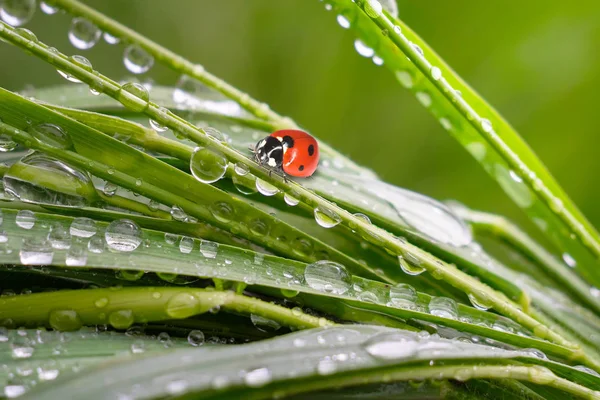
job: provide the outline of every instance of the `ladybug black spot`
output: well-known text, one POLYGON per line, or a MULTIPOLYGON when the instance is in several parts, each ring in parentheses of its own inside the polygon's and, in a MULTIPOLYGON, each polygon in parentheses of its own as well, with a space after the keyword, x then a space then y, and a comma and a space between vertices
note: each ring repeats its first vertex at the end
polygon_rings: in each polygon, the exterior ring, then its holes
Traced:
POLYGON ((299 167, 299 171, 303 171, 304 169, 304 165, 300 165, 299 167))
POLYGON ((287 135, 283 137, 282 142, 287 145, 287 148, 293 148, 294 146, 294 140, 291 136, 287 135))
POLYGON ((312 144, 310 146, 309 144, 308 151, 309 156, 313 156, 314 152, 314 147, 312 144))

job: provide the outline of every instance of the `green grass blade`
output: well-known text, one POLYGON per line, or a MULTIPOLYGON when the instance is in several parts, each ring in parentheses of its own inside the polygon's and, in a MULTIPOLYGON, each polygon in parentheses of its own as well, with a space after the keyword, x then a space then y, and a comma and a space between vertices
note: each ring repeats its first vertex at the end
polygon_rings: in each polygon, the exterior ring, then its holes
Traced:
POLYGON ((374 49, 376 53, 398 77, 400 82, 410 89, 441 123, 482 165, 512 199, 535 221, 543 221, 542 231, 564 252, 570 255, 577 263, 577 270, 594 285, 600 286, 600 273, 597 267, 597 260, 600 255, 600 240, 598 234, 560 187, 541 162, 510 125, 454 72, 424 41, 403 22, 392 18, 384 12, 371 12, 372 1, 357 3, 346 0, 337 0, 333 2, 336 14, 344 14, 362 41, 374 49), (577 240, 571 239, 574 234, 577 240))

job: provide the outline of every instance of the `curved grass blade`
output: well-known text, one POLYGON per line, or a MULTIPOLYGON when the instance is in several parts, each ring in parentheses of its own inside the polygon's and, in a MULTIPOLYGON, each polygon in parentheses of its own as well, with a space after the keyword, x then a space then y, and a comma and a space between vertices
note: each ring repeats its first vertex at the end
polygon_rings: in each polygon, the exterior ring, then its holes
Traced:
MULTIPOLYGON (((178 275, 234 281, 250 285, 249 289, 296 302, 349 321, 375 322, 381 316, 379 323, 397 326, 397 321, 407 321, 421 329, 438 329, 437 325, 450 327, 461 332, 470 340, 472 335, 479 335, 520 347, 537 348, 558 359, 578 359, 593 366, 578 352, 532 337, 530 332, 509 320, 491 313, 454 303, 450 299, 436 298, 418 292, 406 285, 396 287, 350 275, 335 278, 320 274, 319 270, 310 270, 302 263, 233 247, 182 237, 167 243, 162 232, 143 230, 142 235, 145 244, 130 252, 109 252, 104 239, 106 223, 96 221, 94 229, 97 233, 89 239, 73 237, 69 249, 46 248, 36 254, 28 268, 37 269, 36 262, 58 266, 69 265, 69 255, 83 247, 85 251, 78 265, 89 270, 116 269, 128 272, 120 279, 129 279, 131 284, 140 284, 144 272, 154 272, 164 280, 173 282, 178 275), (95 251, 87 250, 91 243, 95 243, 95 251)), ((70 217, 37 213, 35 226, 31 229, 24 229, 17 224, 15 210, 3 209, 3 226, 7 241, 1 249, 0 260, 1 264, 27 264, 30 254, 25 253, 27 243, 44 243, 51 230, 69 226, 74 222, 70 217)), ((0 316, 9 311, 12 318, 23 318, 12 315, 20 313, 13 303, 6 303, 0 310, 0 316)), ((37 311, 44 315, 57 305, 49 299, 41 302, 37 311)), ((65 273, 71 272, 80 279, 84 279, 72 267, 65 268, 65 273)), ((156 285, 160 283, 150 281, 146 284, 156 285)), ((106 285, 101 279, 97 284, 106 285)), ((84 312, 92 313, 84 307, 84 312)))
POLYGON ((577 270, 594 285, 600 286, 600 274, 597 267, 597 260, 600 255, 600 239, 594 227, 589 223, 546 169, 543 164, 509 124, 473 90, 420 38, 404 23, 372 7, 374 0, 355 3, 348 0, 334 0, 333 4, 337 14, 343 14, 364 43, 375 50, 375 52, 396 75, 401 83, 415 93, 417 97, 434 115, 440 122, 482 165, 519 207, 524 209, 534 222, 543 221, 538 226, 562 251, 570 255, 577 263, 577 270), (571 235, 575 235, 577 240, 572 240, 571 235))
MULTIPOLYGON (((233 347, 207 348, 184 352, 176 351, 150 358, 115 364, 81 374, 74 378, 38 387, 30 392, 30 396, 42 396, 47 399, 63 398, 67 393, 76 396, 84 390, 88 399, 111 397, 125 394, 135 398, 158 398, 173 395, 192 395, 207 398, 264 398, 276 395, 282 397, 326 388, 356 386, 380 382, 404 381, 425 378, 466 380, 477 379, 515 379, 562 390, 573 395, 600 398, 594 391, 555 375, 552 364, 545 363, 524 353, 442 339, 434 336, 426 337, 413 332, 366 326, 352 326, 300 332, 257 343, 233 347), (261 354, 260 360, 254 359, 253 354, 261 354), (429 365, 431 360, 437 361, 433 367, 429 365), (182 355, 187 362, 182 363, 182 355)), ((598 384, 599 378, 575 369, 574 374, 585 376, 598 384)))

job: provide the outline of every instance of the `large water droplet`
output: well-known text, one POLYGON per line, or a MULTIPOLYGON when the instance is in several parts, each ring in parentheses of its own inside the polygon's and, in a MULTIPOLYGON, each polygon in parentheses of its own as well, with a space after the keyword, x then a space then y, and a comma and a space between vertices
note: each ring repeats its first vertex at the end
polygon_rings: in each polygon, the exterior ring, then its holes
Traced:
POLYGON ((493 305, 491 300, 488 295, 482 292, 477 294, 472 293, 468 294, 468 297, 470 301, 474 307, 480 310, 485 310, 483 311, 490 309, 493 305))
POLYGON ((430 71, 432 78, 437 81, 438 80, 441 78, 442 74, 440 68, 433 66, 430 71))
POLYGON ((251 321, 255 327, 259 330, 263 332, 273 332, 278 330, 282 327, 277 321, 255 314, 251 314, 251 321))
POLYGON ((201 254, 205 257, 208 258, 216 258, 218 251, 218 243, 205 240, 201 240, 200 249, 201 254))
POLYGON ((394 18, 398 18, 399 13, 398 10, 397 0, 379 0, 384 9, 394 18))
POLYGON ((249 195, 253 194, 257 192, 256 183, 256 179, 252 176, 254 175, 246 174, 243 176, 237 173, 232 176, 232 181, 236 189, 241 193, 245 195, 249 195))
POLYGON ((338 23, 342 28, 347 29, 351 26, 350 21, 343 15, 338 15, 337 18, 336 17, 338 23))
POLYGON ((201 147, 196 147, 190 161, 190 169, 194 177, 198 180, 204 183, 213 183, 224 177, 228 164, 226 157, 220 152, 211 148, 201 147))
POLYGON ((333 211, 323 207, 318 207, 314 209, 314 216, 317 223, 322 227, 327 228, 331 228, 337 225, 341 222, 341 217, 333 211))
POLYGON ((149 93, 147 89, 142 85, 136 82, 131 82, 123 84, 121 94, 118 99, 125 107, 131 110, 136 112, 140 112, 147 108, 149 99, 149 93), (137 98, 132 98, 126 95, 123 91, 124 91, 135 96, 137 98))
POLYGON ((193 346, 196 347, 203 345, 205 341, 205 336, 203 332, 199 330, 193 330, 191 331, 190 331, 187 337, 188 343, 193 346))
POLYGON ((97 229, 95 221, 89 218, 83 217, 78 217, 73 220, 70 226, 70 234, 73 236, 87 238, 92 237, 97 231, 97 229))
POLYGON ((114 221, 106 227, 105 238, 106 242, 111 249, 118 251, 129 252, 135 250, 142 243, 142 232, 135 222, 125 219, 123 219, 114 221))
POLYGON ((116 37, 107 32, 104 32, 103 37, 106 43, 112 45, 117 44, 120 42, 120 38, 116 37))
POLYGON ((399 264, 403 272, 409 275, 418 275, 424 272, 426 268, 420 266, 420 262, 415 256, 406 258, 407 254, 398 256, 399 264))
POLYGON ((234 215, 234 209, 229 203, 221 201, 217 201, 211 205, 210 209, 214 217, 218 220, 225 223, 229 222, 233 219, 234 215))
POLYGON ((290 206, 294 206, 298 205, 300 201, 298 199, 287 193, 285 193, 284 196, 284 200, 286 204, 290 206))
POLYGON ((16 26, 20 26, 25 24, 30 21, 34 14, 36 9, 36 0, 4 0, 0 5, 0 18, 9 25, 16 26))
POLYGON ((52 226, 50 231, 48 234, 48 240, 50 241, 52 248, 60 250, 68 249, 71 245, 71 236, 68 230, 60 223, 57 223, 52 226))
POLYGON ((181 253, 188 254, 193 250, 194 242, 193 238, 185 236, 181 239, 179 247, 181 253))
POLYGON ((97 43, 101 36, 101 32, 96 25, 85 19, 79 17, 73 19, 68 35, 70 41, 73 46, 79 49, 85 50, 93 47, 97 43))
POLYGON ((364 4, 364 10, 367 15, 372 18, 379 18, 382 14, 383 8, 381 4, 378 0, 366 0, 364 4))
POLYGON ((69 149, 73 145, 70 137, 62 128, 54 124, 47 123, 43 123, 32 127, 27 130, 30 134, 40 142, 61 149, 69 149))
POLYGON ((50 312, 49 319, 49 325, 54 329, 60 331, 74 331, 80 329, 82 326, 82 322, 79 317, 76 311, 72 310, 54 310, 50 312))
POLYGON ((154 62, 154 58, 145 50, 139 46, 134 44, 127 47, 124 52, 123 61, 126 68, 131 72, 135 74, 142 74, 146 72, 153 66, 154 62))
POLYGON ((569 254, 567 253, 563 253, 562 258, 565 263, 570 267, 572 268, 576 267, 577 264, 575 259, 569 254))
POLYGON ((88 250, 93 253, 98 254, 102 253, 104 250, 105 246, 105 242, 103 237, 101 236, 95 236, 91 237, 88 243, 88 250))
POLYGON ((493 127, 491 121, 490 121, 487 119, 482 118, 481 121, 481 126, 484 132, 488 133, 492 131, 493 127))
POLYGON ((256 182, 256 188, 259 192, 265 196, 273 196, 278 193, 279 193, 279 189, 273 185, 257 177, 256 182))
MULTIPOLYGON (((152 119, 149 120, 151 126, 155 131, 160 132, 164 132, 169 129, 168 128, 168 127, 163 125, 156 121, 152 119)), ((158 112, 161 116, 165 117, 169 115, 169 110, 163 107, 160 107, 158 111, 158 112)))
POLYGON ((373 57, 374 53, 374 50, 363 43, 361 40, 357 39, 354 43, 354 46, 359 55, 369 58, 373 57))
POLYGON ((458 319, 458 312, 457 305, 455 301, 449 298, 443 297, 432 297, 428 306, 430 314, 440 317, 452 319, 458 319))
POLYGON ((259 368, 252 370, 248 372, 244 375, 244 381, 248 387, 261 387, 267 384, 271 381, 272 377, 271 371, 268 368, 264 367, 263 368, 259 368))
POLYGON ((72 244, 66 255, 65 262, 66 265, 72 267, 81 267, 87 265, 87 249, 82 243, 72 244))
POLYGON ((207 306, 202 306, 199 300, 195 296, 190 293, 180 293, 171 297, 167 303, 165 311, 171 318, 180 319, 189 317, 193 315, 208 311, 207 306))
POLYGON ((108 321, 114 328, 119 329, 126 329, 130 327, 135 321, 134 312, 130 309, 123 309, 114 311, 109 314, 108 321))
POLYGON ((336 294, 345 294, 351 287, 351 276, 343 265, 329 260, 321 260, 307 265, 304 274, 305 280, 310 287, 318 291, 336 294))
POLYGON ((24 229, 30 229, 34 226, 36 221, 36 217, 33 211, 27 210, 19 210, 16 216, 16 224, 20 227, 24 229))
POLYGON ((402 283, 395 286, 390 287, 389 293, 390 305, 394 307, 411 309, 415 307, 418 299, 416 290, 411 286, 407 284, 402 283))
POLYGON ((51 244, 47 239, 31 238, 25 238, 22 243, 19 255, 20 255, 20 262, 25 265, 47 265, 52 263, 54 253, 53 252, 51 244))
POLYGON ((61 161, 40 153, 32 153, 11 166, 3 178, 4 186, 6 192, 24 202, 65 206, 72 207, 83 207, 91 200, 95 199, 97 195, 90 177, 86 172, 77 169, 61 161))
POLYGON ((42 1, 40 3, 40 8, 42 11, 43 12, 48 15, 52 15, 58 12, 59 10, 59 8, 55 6, 47 4, 46 2, 42 1))
POLYGON ((410 358, 416 356, 419 346, 415 336, 407 334, 397 333, 382 333, 371 338, 364 343, 365 350, 372 356, 377 359, 389 360, 410 358))

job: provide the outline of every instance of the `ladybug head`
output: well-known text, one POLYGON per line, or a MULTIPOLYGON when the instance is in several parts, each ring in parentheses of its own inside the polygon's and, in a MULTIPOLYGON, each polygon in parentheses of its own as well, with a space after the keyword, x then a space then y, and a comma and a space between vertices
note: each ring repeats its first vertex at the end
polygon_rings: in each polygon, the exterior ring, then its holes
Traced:
POLYGON ((267 137, 259 141, 256 145, 254 149, 256 161, 261 164, 265 164, 272 168, 281 169, 283 161, 284 147, 280 140, 272 136, 267 136, 267 137))

